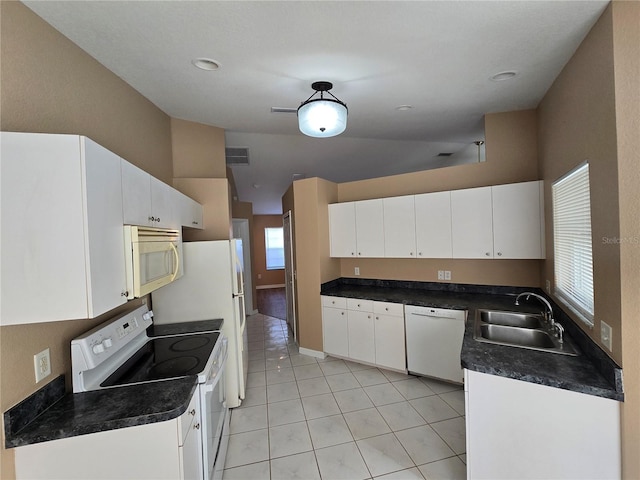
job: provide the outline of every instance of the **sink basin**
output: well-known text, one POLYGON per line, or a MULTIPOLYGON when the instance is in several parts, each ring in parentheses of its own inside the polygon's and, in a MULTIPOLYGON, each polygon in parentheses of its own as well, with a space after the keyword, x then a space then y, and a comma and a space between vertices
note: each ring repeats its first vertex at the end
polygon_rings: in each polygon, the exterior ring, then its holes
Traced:
POLYGON ((578 354, 571 344, 566 342, 561 343, 558 338, 549 331, 541 315, 518 312, 491 310, 477 310, 474 327, 474 337, 476 341, 503 345, 574 356, 578 354))
POLYGON ((553 348, 556 346, 551 336, 546 331, 533 329, 513 327, 498 325, 486 324, 480 326, 482 338, 496 342, 516 346, 520 346, 542 348, 553 348))
POLYGON ((508 326, 528 328, 543 328, 543 321, 542 316, 538 315, 516 312, 512 312, 489 310, 479 310, 480 321, 488 324, 508 326))

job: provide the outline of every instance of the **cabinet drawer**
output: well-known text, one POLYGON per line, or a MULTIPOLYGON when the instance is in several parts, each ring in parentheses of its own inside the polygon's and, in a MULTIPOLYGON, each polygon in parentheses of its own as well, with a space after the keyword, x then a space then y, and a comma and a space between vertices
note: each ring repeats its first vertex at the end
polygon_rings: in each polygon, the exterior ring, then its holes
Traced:
POLYGON ((322 307, 339 308, 347 308, 347 299, 344 297, 321 296, 322 302, 322 307))
POLYGON ((373 301, 360 299, 348 298, 347 301, 347 308, 348 310, 368 312, 373 312, 373 301))
POLYGON ((182 446, 189 432, 193 428, 200 428, 200 423, 199 386, 194 392, 194 393, 187 409, 179 419, 179 433, 180 431, 179 445, 182 446))
POLYGON ((404 304, 395 303, 381 302, 375 301, 373 305, 373 309, 374 313, 379 314, 397 316, 404 316, 404 304))

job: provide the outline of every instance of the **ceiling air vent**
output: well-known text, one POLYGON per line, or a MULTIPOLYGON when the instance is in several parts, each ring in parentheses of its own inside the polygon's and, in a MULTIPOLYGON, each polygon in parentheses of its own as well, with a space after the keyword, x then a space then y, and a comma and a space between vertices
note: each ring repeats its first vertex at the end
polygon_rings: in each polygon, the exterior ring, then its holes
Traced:
POLYGON ((230 148, 225 148, 226 164, 231 166, 236 165, 249 165, 249 153, 247 147, 228 147, 230 148))
POLYGON ((448 157, 453 155, 453 153, 451 152, 442 152, 437 155, 437 157, 448 157))

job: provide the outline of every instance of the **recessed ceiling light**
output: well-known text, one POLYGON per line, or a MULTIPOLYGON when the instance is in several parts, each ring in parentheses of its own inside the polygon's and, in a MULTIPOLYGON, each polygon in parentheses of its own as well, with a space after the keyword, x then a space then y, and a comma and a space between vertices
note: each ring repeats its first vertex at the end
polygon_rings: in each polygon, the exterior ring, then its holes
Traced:
POLYGON ((401 111, 406 111, 411 109, 414 107, 411 105, 401 105, 397 107, 396 106, 396 110, 401 111))
POLYGON ((503 71, 505 72, 500 72, 496 74, 489 78, 493 81, 501 81, 508 80, 513 78, 517 75, 517 71, 503 71))
POLYGON ((203 70, 210 71, 218 70, 220 66, 218 62, 214 60, 206 58, 199 58, 192 60, 192 64, 196 67, 203 70))

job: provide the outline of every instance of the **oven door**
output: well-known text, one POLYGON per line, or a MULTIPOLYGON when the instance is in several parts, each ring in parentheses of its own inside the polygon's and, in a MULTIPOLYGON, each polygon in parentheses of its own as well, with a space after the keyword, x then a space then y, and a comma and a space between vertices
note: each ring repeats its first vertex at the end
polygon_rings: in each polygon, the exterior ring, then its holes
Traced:
POLYGON ((224 426, 228 411, 225 400, 225 389, 224 372, 227 356, 227 338, 221 338, 222 344, 219 357, 219 361, 214 364, 206 382, 200 385, 201 415, 203 452, 203 463, 205 475, 205 480, 210 480, 214 478, 214 471, 224 426))

